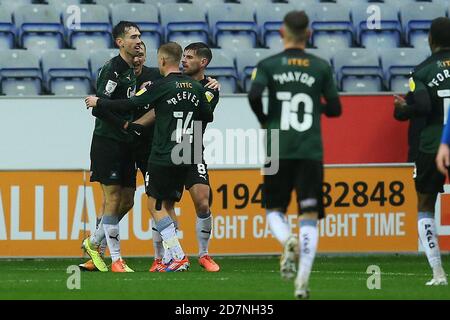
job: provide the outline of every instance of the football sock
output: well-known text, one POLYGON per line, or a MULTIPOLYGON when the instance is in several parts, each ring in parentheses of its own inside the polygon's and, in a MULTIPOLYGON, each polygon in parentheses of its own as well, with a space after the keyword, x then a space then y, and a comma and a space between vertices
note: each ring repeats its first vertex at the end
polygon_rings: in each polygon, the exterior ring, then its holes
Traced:
POLYGON ((102 218, 103 222, 103 226, 106 237, 107 245, 108 245, 112 261, 114 262, 121 258, 120 249, 119 223, 119 220, 117 216, 105 216, 102 218))
POLYGON ((438 241, 438 237, 435 223, 434 214, 433 212, 419 212, 418 219, 418 228, 419 238, 425 251, 428 261, 430 265, 434 272, 438 270, 442 270, 441 258, 439 246, 438 241))
POLYGON ((282 212, 274 211, 267 211, 267 214, 266 214, 270 230, 276 239, 283 245, 289 237, 291 233, 289 225, 285 216, 282 212))
POLYGON ((155 259, 162 259, 162 258, 164 254, 164 249, 162 243, 163 240, 162 239, 160 234, 156 228, 156 224, 154 220, 152 220, 152 236, 154 252, 155 259))
POLYGON ((209 213, 202 215, 198 214, 196 222, 196 230, 197 238, 199 246, 199 257, 201 257, 208 254, 208 249, 209 241, 211 236, 212 224, 212 219, 211 212, 207 212, 209 213))
POLYGON ((169 251, 173 258, 178 259, 178 260, 183 259, 185 255, 182 249, 177 236, 176 231, 173 220, 168 216, 162 219, 156 223, 156 228, 160 233, 163 240, 163 245, 165 250, 169 250, 169 251))
POLYGON ((298 278, 304 283, 308 283, 310 274, 314 260, 317 248, 318 240, 317 220, 301 220, 299 223, 300 228, 299 235, 299 245, 300 249, 299 255, 299 259, 298 278))

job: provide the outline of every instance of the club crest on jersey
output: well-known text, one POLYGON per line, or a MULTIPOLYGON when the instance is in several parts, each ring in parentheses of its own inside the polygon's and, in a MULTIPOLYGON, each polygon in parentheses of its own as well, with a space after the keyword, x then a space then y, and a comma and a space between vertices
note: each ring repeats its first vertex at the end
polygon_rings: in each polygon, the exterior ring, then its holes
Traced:
POLYGON ((207 99, 208 103, 211 102, 214 97, 214 94, 208 91, 207 92, 206 90, 205 95, 207 99))
POLYGON ((117 82, 111 81, 113 80, 108 80, 107 84, 106 85, 105 91, 109 94, 113 93, 115 89, 117 86, 117 82))

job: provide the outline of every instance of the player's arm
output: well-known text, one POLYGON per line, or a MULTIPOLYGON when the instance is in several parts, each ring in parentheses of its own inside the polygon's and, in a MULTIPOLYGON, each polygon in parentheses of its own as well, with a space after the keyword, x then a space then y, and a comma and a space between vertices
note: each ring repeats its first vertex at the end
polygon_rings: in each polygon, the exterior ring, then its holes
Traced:
POLYGON ((197 119, 207 123, 213 121, 213 111, 210 103, 208 99, 209 99, 208 92, 202 88, 202 91, 200 101, 198 108, 198 112, 197 119))
POLYGON ((394 105, 395 108, 394 113, 394 118, 401 120, 410 119, 414 117, 427 116, 431 111, 431 100, 427 89, 425 85, 422 81, 412 77, 410 84, 412 94, 409 97, 408 94, 406 100, 398 96, 395 96, 394 105))
POLYGON ((445 127, 444 125, 443 135, 442 133, 441 143, 439 147, 435 161, 436 161, 436 165, 438 169, 442 174, 446 175, 448 171, 450 164, 450 128, 449 119, 448 118, 445 127))
POLYGON ((268 80, 269 78, 263 66, 259 63, 255 69, 252 74, 252 83, 251 88, 248 94, 248 100, 252 110, 256 116, 261 126, 263 126, 267 120, 267 115, 263 111, 262 95, 264 90, 268 84, 268 80))
POLYGON ((151 109, 139 118, 132 123, 136 124, 146 127, 144 126, 148 126, 154 123, 155 119, 155 110, 153 109, 151 109))
POLYGON ((328 117, 339 117, 342 113, 342 108, 336 84, 334 80, 333 74, 331 66, 327 65, 326 74, 324 80, 324 86, 322 90, 322 93, 326 103, 322 107, 323 113, 328 117))

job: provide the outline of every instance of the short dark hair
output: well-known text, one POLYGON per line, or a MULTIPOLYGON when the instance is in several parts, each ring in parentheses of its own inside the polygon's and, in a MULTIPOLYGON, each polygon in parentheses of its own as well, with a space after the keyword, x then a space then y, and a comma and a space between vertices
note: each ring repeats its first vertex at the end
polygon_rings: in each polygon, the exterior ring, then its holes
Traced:
POLYGON ((434 45, 442 47, 450 47, 450 19, 446 17, 441 17, 434 19, 431 24, 430 29, 431 40, 434 45))
POLYGON ((208 45, 202 42, 194 42, 185 47, 184 51, 189 50, 190 50, 194 51, 196 55, 202 58, 206 58, 208 62, 207 65, 209 64, 212 59, 212 52, 208 45))
POLYGON ((305 11, 299 11, 295 10, 287 13, 284 18, 283 22, 291 36, 293 36, 296 41, 303 41, 308 40, 304 37, 306 37, 306 31, 308 27, 309 23, 309 19, 305 11))
POLYGON ((162 52, 163 54, 167 55, 169 59, 173 60, 173 62, 179 64, 181 60, 182 54, 183 51, 181 46, 178 43, 174 42, 167 42, 159 47, 158 49, 158 53, 162 52))
POLYGON ((140 33, 140 30, 137 24, 134 23, 129 21, 121 21, 116 25, 115 25, 112 31, 113 38, 114 40, 120 37, 123 37, 127 31, 131 28, 136 28, 140 33))

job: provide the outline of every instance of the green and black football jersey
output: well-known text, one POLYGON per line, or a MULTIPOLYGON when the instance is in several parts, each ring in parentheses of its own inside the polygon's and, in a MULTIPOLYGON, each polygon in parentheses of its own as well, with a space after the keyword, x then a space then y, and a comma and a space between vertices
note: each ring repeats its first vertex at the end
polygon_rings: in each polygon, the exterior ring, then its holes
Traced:
POLYGON ((415 69, 410 80, 410 90, 416 94, 423 90, 427 90, 429 96, 431 101, 431 109, 426 118, 426 123, 420 134, 419 151, 426 153, 436 153, 439 146, 444 124, 447 119, 448 110, 450 106, 450 50, 442 50, 432 55, 418 66, 415 69))
POLYGON ((272 144, 270 130, 279 129, 279 159, 302 159, 323 160, 323 151, 320 120, 322 111, 321 97, 323 96, 327 99, 333 99, 338 97, 337 89, 331 67, 325 60, 299 49, 288 49, 280 53, 267 58, 259 62, 252 75, 252 80, 258 84, 268 88, 269 96, 269 102, 266 129, 268 129, 267 140, 267 151, 269 156, 272 144))
MULTIPOLYGON (((117 99, 126 99, 134 96, 136 89, 136 77, 134 72, 134 68, 129 66, 127 62, 119 55, 118 55, 107 62, 101 69, 98 74, 96 89, 97 97, 116 100, 117 99)), ((95 125, 94 134, 110 138, 119 141, 131 142, 132 137, 123 130, 119 129, 103 120, 96 118, 95 125)), ((117 116, 127 121, 131 121, 133 118, 133 111, 123 111, 115 113, 117 116)))
MULTIPOLYGON (((212 111, 205 94, 205 90, 199 82, 191 78, 180 73, 171 73, 163 79, 148 87, 139 91, 135 96, 130 99, 133 104, 137 106, 150 104, 154 106, 156 120, 153 140, 149 162, 155 164, 166 166, 176 165, 171 158, 172 149, 178 144, 182 142, 183 137, 189 136, 193 148, 193 120, 202 120, 211 121, 212 117, 212 111)), ((203 143, 201 141, 195 143, 203 143)))

